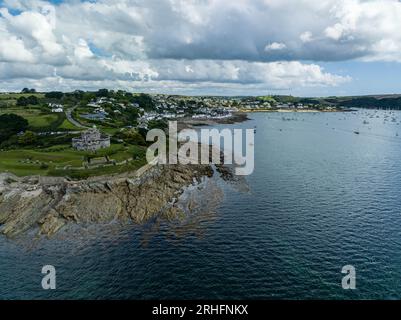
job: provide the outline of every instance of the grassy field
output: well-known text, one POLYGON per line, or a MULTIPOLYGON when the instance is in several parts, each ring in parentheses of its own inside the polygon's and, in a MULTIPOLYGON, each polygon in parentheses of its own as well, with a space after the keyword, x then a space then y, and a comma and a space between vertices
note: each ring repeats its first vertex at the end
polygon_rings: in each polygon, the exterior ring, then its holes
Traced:
POLYGON ((74 179, 85 179, 89 177, 96 176, 115 174, 122 173, 130 171, 134 171, 138 169, 146 164, 146 159, 142 158, 137 160, 132 161, 127 164, 112 166, 106 166, 97 168, 82 170, 53 170, 49 172, 49 175, 54 176, 67 176, 74 179))
POLYGON ((84 130, 81 128, 79 128, 75 126, 70 122, 66 119, 64 121, 58 128, 64 130, 75 131, 84 130))
POLYGON ((50 113, 44 113, 37 107, 25 107, 25 108, 13 106, 13 107, 0 108, 0 114, 16 114, 28 120, 29 126, 32 128, 38 128, 47 127, 57 120, 57 115, 50 113))
MULTIPOLYGON (((4 144, 4 149, 0 149, 0 172, 9 172, 21 176, 33 175, 54 176, 67 176, 78 179, 92 176, 124 172, 137 169, 146 163, 145 157, 146 147, 113 143, 110 148, 98 150, 96 153, 82 152, 72 149, 70 142, 73 135, 67 133, 59 135, 37 135, 37 141, 30 147, 25 147, 19 143, 15 135, 9 144, 4 144)), ((19 93, 4 94, 0 92, 0 114, 16 114, 26 119, 29 125, 28 129, 37 133, 60 131, 79 131, 85 129, 76 127, 68 121, 64 113, 52 113, 47 104, 53 100, 44 99, 44 94, 34 93, 23 94, 19 93), (21 97, 28 97, 35 95, 38 99, 42 99, 38 105, 17 106, 17 99, 21 97)), ((120 126, 101 122, 98 126, 102 132, 112 135, 120 130, 120 126)), ((63 103, 66 109, 76 102, 63 103)), ((94 124, 83 120, 90 127, 94 124)), ((89 107, 87 111, 93 110, 89 107)))
POLYGON ((18 176, 33 175, 49 175, 85 177, 95 175, 121 172, 136 168, 144 163, 145 148, 137 146, 126 146, 116 144, 106 149, 100 150, 95 154, 88 154, 99 160, 107 154, 113 160, 120 162, 137 157, 138 159, 129 163, 129 165, 106 166, 92 169, 75 169, 83 166, 84 157, 89 153, 74 150, 68 145, 59 145, 44 149, 35 150, 27 149, 23 149, 4 151, 0 151, 0 172, 11 172, 18 176))
POLYGON ((12 102, 15 104, 18 98, 23 97, 35 96, 40 99, 44 97, 44 94, 40 93, 0 93, 0 102, 12 102))
POLYGON ((24 118, 28 121, 30 130, 39 131, 53 131, 57 130, 66 131, 64 130, 72 131, 83 130, 75 126, 66 119, 59 121, 60 117, 65 118, 64 114, 51 113, 50 111, 44 112, 40 107, 36 106, 19 107, 15 106, 0 107, 0 114, 16 114, 24 118))

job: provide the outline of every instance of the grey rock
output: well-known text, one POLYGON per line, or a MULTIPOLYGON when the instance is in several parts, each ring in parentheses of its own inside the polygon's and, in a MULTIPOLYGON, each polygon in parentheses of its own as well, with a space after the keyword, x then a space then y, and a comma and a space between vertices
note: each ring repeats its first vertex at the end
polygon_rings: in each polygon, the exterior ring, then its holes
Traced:
POLYGON ((0 232, 9 237, 14 237, 36 227, 41 235, 52 236, 69 223, 87 223, 106 222, 118 219, 130 219, 137 223, 142 223, 151 217, 164 211, 168 212, 169 219, 177 210, 169 208, 173 199, 182 192, 184 187, 193 184, 194 179, 198 182, 202 176, 213 176, 213 169, 208 165, 166 165, 162 166, 149 166, 143 169, 140 174, 134 172, 130 175, 98 178, 90 180, 76 181, 71 181, 61 178, 31 177, 19 178, 9 174, 0 174, 0 232))

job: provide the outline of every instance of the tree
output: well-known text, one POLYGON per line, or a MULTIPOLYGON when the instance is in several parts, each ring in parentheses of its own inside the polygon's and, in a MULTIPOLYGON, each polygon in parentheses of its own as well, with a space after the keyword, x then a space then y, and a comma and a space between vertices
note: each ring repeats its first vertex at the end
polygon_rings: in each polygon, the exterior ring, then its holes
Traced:
POLYGON ((32 88, 32 89, 27 88, 23 88, 21 92, 24 93, 36 93, 36 90, 32 88))
POLYGON ((110 93, 109 93, 108 89, 100 89, 96 92, 96 96, 99 97, 109 97, 110 93))
POLYGON ((164 129, 168 128, 168 124, 166 120, 164 119, 160 119, 162 120, 152 120, 148 122, 148 130, 157 129, 166 130, 164 129))
POLYGON ((28 97, 27 96, 27 101, 29 105, 37 105, 39 104, 39 100, 36 96, 32 96, 32 95, 28 97))
POLYGON ((23 106, 34 105, 38 105, 39 103, 39 99, 35 96, 31 96, 25 97, 23 96, 17 99, 17 106, 23 106))
POLYGON ((145 128, 144 128, 140 127, 142 128, 137 128, 138 133, 144 138, 145 141, 147 134, 148 130, 145 128))
POLYGON ((128 108, 125 110, 126 118, 126 123, 129 124, 134 125, 139 117, 139 111, 135 108, 128 108))
POLYGON ((23 96, 17 99, 17 106, 27 106, 27 99, 23 96))
POLYGON ((0 142, 6 141, 7 140, 12 136, 19 132, 24 131, 25 131, 28 126, 28 121, 22 117, 19 116, 15 114, 2 114, 4 115, 0 115, 0 142))
POLYGON ((35 143, 37 139, 37 137, 35 133, 31 131, 27 131, 18 137, 18 143, 25 146, 26 145, 30 145, 35 143))
POLYGON ((155 105, 150 95, 142 93, 138 95, 132 97, 131 100, 132 103, 136 103, 142 108, 146 110, 153 110, 155 107, 155 105))
POLYGON ((46 98, 51 99, 58 99, 58 100, 62 98, 63 98, 64 93, 63 92, 55 91, 50 91, 52 92, 47 92, 45 95, 46 98))

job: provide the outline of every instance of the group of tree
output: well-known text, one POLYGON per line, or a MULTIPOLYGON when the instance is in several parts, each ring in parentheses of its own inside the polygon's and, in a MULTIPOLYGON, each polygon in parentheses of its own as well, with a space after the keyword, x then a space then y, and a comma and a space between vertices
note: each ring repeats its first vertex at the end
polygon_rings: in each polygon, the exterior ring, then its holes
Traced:
POLYGON ((356 97, 343 101, 336 102, 340 105, 351 108, 370 108, 387 109, 385 108, 401 109, 401 97, 396 97, 380 98, 380 99, 373 97, 356 97))
POLYGON ((36 90, 32 88, 33 89, 28 88, 24 88, 20 91, 23 93, 36 93, 36 90))
POLYGON ((130 102, 135 103, 136 103, 142 108, 145 110, 153 110, 155 106, 153 100, 150 95, 142 93, 138 94, 140 95, 134 95, 130 98, 130 102))
POLYGON ((135 125, 137 122, 138 117, 139 119, 140 114, 139 110, 135 108, 128 108, 124 110, 125 121, 127 125, 135 125))
POLYGON ((107 89, 100 89, 95 93, 97 97, 110 97, 112 95, 112 91, 110 91, 107 89))
POLYGON ((64 97, 72 95, 79 100, 81 105, 84 105, 97 98, 114 98, 117 102, 122 103, 136 103, 142 108, 146 110, 153 110, 155 106, 152 97, 148 94, 142 93, 138 94, 134 94, 121 90, 113 91, 115 90, 109 90, 104 88, 94 92, 90 92, 76 91, 72 93, 68 94, 64 94, 64 97))
POLYGON ((12 136, 20 132, 22 132, 26 130, 28 126, 28 121, 24 118, 15 114, 2 114, 4 115, 0 115, 0 143, 5 141, 7 140, 12 136))
POLYGON ((27 97, 22 96, 17 99, 17 106, 23 106, 34 105, 38 105, 39 103, 39 99, 35 96, 32 95, 27 97))
POLYGON ((37 136, 34 132, 30 131, 25 131, 25 132, 18 136, 18 144, 25 146, 34 144, 37 140, 37 136))
POLYGON ((56 91, 53 91, 45 93, 45 98, 52 99, 58 99, 58 100, 63 98, 64 94, 63 92, 56 91))
POLYGON ((152 120, 148 122, 148 130, 157 129, 159 129, 164 130, 168 128, 168 123, 165 119, 162 119, 158 120, 152 120))

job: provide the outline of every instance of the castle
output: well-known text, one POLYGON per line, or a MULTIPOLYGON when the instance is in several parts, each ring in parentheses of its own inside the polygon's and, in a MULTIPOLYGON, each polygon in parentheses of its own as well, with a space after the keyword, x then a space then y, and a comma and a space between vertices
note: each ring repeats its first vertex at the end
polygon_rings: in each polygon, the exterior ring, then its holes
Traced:
POLYGON ((72 147, 77 150, 84 151, 95 151, 99 149, 110 147, 110 136, 101 134, 99 130, 95 127, 85 131, 81 133, 81 137, 72 139, 72 147))

